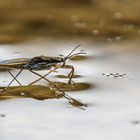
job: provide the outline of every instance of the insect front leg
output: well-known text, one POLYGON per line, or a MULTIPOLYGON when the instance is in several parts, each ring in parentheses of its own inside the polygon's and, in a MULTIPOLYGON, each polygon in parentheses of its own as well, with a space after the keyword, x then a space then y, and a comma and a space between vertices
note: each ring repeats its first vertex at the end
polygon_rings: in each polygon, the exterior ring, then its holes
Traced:
POLYGON ((74 75, 74 71, 75 71, 74 67, 70 65, 65 65, 63 66, 62 67, 62 68, 69 69, 71 69, 70 73, 68 75, 69 80, 68 83, 71 84, 73 82, 72 79, 74 75))

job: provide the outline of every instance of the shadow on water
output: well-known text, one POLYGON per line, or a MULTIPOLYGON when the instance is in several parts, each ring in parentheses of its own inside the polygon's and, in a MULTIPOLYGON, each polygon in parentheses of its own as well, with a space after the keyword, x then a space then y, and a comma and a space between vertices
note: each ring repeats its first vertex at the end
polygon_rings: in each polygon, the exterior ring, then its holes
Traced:
POLYGON ((83 82, 79 83, 76 83, 70 84, 62 82, 53 82, 53 84, 54 84, 62 90, 65 91, 78 91, 85 90, 91 88, 91 85, 88 83, 81 83, 83 82))
POLYGON ((85 60, 89 58, 90 57, 86 56, 78 55, 80 56, 76 56, 69 59, 73 61, 78 61, 85 60))
MULTIPOLYGON (((56 77, 61 78, 68 78, 68 76, 66 75, 56 75, 56 77)), ((73 78, 77 78, 81 77, 81 75, 73 75, 73 78)))
POLYGON ((55 90, 50 90, 50 88, 45 86, 37 85, 31 85, 29 86, 19 86, 11 87, 9 88, 5 91, 0 92, 0 100, 4 99, 15 98, 32 98, 40 100, 48 99, 57 98, 61 98, 63 95, 58 94, 55 90))

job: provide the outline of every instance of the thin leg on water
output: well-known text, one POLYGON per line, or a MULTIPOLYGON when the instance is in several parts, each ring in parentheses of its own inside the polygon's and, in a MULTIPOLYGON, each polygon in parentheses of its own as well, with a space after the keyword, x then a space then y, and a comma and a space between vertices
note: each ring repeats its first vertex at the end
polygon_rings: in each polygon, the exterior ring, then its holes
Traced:
POLYGON ((73 83, 72 79, 74 75, 74 67, 70 65, 66 65, 61 68, 70 69, 71 69, 70 73, 68 75, 69 79, 68 83, 71 84, 72 81, 73 83))
POLYGON ((69 85, 72 81, 72 79, 74 75, 74 67, 72 67, 72 69, 68 76, 69 78, 68 84, 69 82, 69 85))
POLYGON ((44 76, 40 75, 41 77, 38 79, 30 83, 29 85, 33 85, 34 84, 42 79, 46 78, 45 77, 54 71, 59 68, 71 69, 70 73, 68 75, 69 79, 68 83, 71 84, 69 83, 74 82, 72 80, 74 73, 74 67, 69 65, 66 65, 62 67, 55 67, 54 70, 51 70, 46 74, 44 76), (44 77, 45 78, 43 78, 43 77, 44 77))
MULTIPOLYGON (((39 74, 31 70, 29 71, 34 74, 39 76, 39 78, 40 76, 42 80, 43 79, 50 83, 51 84, 59 91, 63 93, 63 95, 70 103, 75 102, 82 105, 82 106, 86 106, 79 101, 73 98, 68 95, 62 90, 58 87, 56 86, 58 85, 56 85, 46 78, 39 74)), ((78 106, 72 104, 73 106, 78 107, 78 106)), ((80 109, 84 109, 82 108, 80 108, 80 109)))
MULTIPOLYGON (((18 75, 14 76, 14 78, 12 80, 5 89, 6 91, 8 89, 11 84, 12 84, 15 79, 17 80, 17 78, 23 70, 22 68, 17 74, 18 75)), ((9 71, 7 72, 11 73, 9 71)), ((12 74, 10 74, 10 75, 11 75, 12 74)))
POLYGON ((65 92, 58 87, 56 86, 58 85, 56 85, 49 80, 43 76, 31 70, 29 71, 34 74, 39 76, 40 77, 45 80, 52 85, 59 91, 63 93, 65 96, 65 92))
POLYGON ((17 79, 18 78, 15 78, 15 76, 9 71, 8 70, 9 74, 14 78, 16 79, 15 80, 16 80, 19 85, 22 86, 22 85, 17 79))
MULTIPOLYGON (((51 85, 52 83, 52 82, 43 76, 31 70, 30 71, 31 73, 35 73, 34 74, 39 76, 41 78, 35 81, 38 81, 40 80, 43 79, 50 83, 51 85)), ((32 81, 32 83, 33 83, 33 82, 32 81)))
POLYGON ((57 69, 59 68, 55 68, 54 70, 50 70, 49 72, 38 79, 30 83, 29 85, 32 85, 39 81, 44 77, 44 78, 51 73, 57 69))
MULTIPOLYGON (((58 87, 56 86, 58 85, 56 85, 49 80, 43 76, 31 70, 29 71, 34 74, 39 76, 40 77, 45 80, 56 88, 56 89, 64 94, 64 98, 66 96, 65 92, 58 87)), ((68 96, 68 95, 67 94, 67 96, 68 96)))

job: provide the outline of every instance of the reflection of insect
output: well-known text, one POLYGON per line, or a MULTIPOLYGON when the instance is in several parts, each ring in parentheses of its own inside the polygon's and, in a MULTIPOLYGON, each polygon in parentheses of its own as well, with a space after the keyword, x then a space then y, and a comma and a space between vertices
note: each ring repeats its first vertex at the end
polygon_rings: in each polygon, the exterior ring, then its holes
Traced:
POLYGON ((8 71, 13 78, 12 80, 5 89, 7 89, 13 82, 15 79, 22 87, 22 85, 17 79, 17 78, 21 73, 24 70, 28 70, 33 73, 39 76, 40 78, 35 81, 34 81, 28 85, 31 85, 42 79, 44 79, 50 83, 52 83, 51 81, 46 78, 45 77, 52 72, 54 72, 56 69, 61 68, 71 69, 70 73, 68 75, 69 80, 68 83, 70 84, 72 82, 72 78, 74 74, 74 67, 70 65, 66 65, 66 60, 67 60, 73 57, 82 54, 86 54, 83 52, 78 52, 80 53, 71 54, 81 45, 77 45, 66 57, 57 57, 39 56, 31 58, 21 58, 8 60, 0 62, 0 68, 21 69, 20 70, 15 77, 14 75, 13 75, 9 69, 8 71), (34 71, 40 71, 42 70, 51 70, 48 73, 43 76, 39 74, 36 72, 34 71))

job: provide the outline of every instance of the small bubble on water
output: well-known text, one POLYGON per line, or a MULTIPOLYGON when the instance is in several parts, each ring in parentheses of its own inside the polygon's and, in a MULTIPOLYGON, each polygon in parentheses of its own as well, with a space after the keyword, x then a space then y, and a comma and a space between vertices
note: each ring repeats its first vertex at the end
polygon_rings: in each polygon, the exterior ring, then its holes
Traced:
POLYGON ((109 42, 112 42, 112 38, 107 38, 108 43, 109 42))
POLYGON ((99 30, 95 29, 93 29, 92 32, 94 35, 98 35, 99 34, 99 30))
POLYGON ((104 26, 106 22, 106 20, 102 19, 99 21, 99 26, 104 26))
POLYGON ((122 40, 122 36, 116 36, 115 39, 117 41, 121 41, 122 40))
POLYGON ((118 19, 122 19, 122 13, 118 12, 116 12, 116 14, 115 12, 113 16, 114 18, 120 20, 118 19))
POLYGON ((26 94, 22 92, 20 94, 23 96, 26 94))
POLYGON ((140 35, 140 29, 138 30, 137 31, 138 35, 140 35))
POLYGON ((54 19, 54 15, 52 14, 50 14, 46 16, 47 20, 52 21, 54 19))
POLYGON ((123 25, 123 28, 126 30, 133 30, 134 29, 134 25, 130 24, 127 24, 123 25))
POLYGON ((87 24, 84 22, 78 22, 74 24, 75 27, 84 29, 87 28, 87 24))
POLYGON ((78 21, 78 17, 76 15, 72 15, 71 18, 72 22, 77 22, 78 21))

